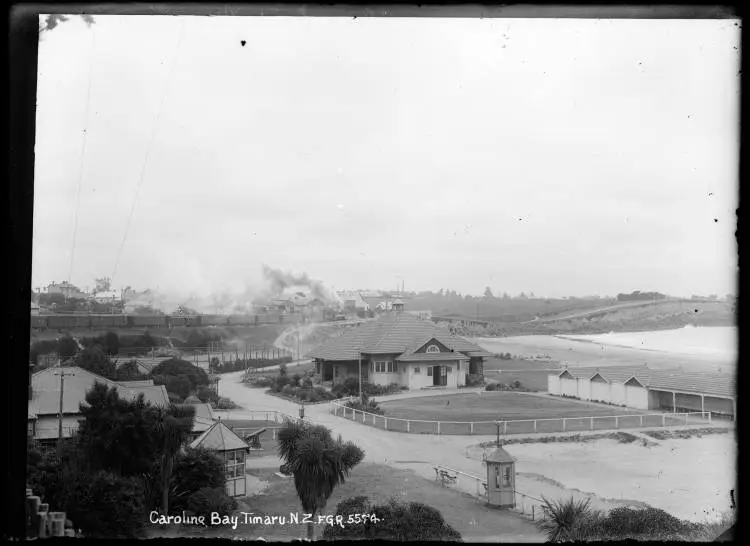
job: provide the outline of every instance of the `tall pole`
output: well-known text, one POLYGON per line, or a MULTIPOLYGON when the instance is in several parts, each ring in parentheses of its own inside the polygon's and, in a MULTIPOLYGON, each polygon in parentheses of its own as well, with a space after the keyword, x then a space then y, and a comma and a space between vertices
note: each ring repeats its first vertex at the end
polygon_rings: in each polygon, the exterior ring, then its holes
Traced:
POLYGON ((362 402, 362 350, 357 348, 357 352, 359 357, 359 401, 362 402))
POLYGON ((297 360, 299 361, 301 357, 300 354, 300 339, 299 330, 297 330, 297 360))
POLYGON ((58 442, 57 444, 58 456, 62 454, 63 436, 63 421, 64 387, 64 377, 67 375, 76 375, 71 372, 66 373, 63 367, 58 375, 59 375, 61 380, 60 387, 59 409, 58 416, 58 442))
POLYGON ((498 421, 496 422, 497 430, 496 443, 496 447, 500 448, 500 422, 498 421))

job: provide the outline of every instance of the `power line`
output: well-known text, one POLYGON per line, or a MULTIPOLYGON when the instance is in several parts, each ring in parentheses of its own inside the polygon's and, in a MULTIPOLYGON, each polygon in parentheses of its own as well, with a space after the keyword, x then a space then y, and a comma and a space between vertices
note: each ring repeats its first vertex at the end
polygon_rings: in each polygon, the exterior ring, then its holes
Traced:
POLYGON ((161 101, 153 127, 149 145, 147 149, 139 179, 136 188, 122 241, 119 248, 113 272, 110 279, 114 280, 118 269, 122 253, 130 228, 141 186, 143 181, 153 145, 169 87, 169 84, 176 61, 176 57, 184 34, 185 23, 183 19, 180 29, 180 34, 175 49, 169 72, 167 76, 161 101))
POLYGON ((74 217, 74 222, 69 271, 68 282, 72 282, 72 275, 76 243, 81 191, 84 162, 86 150, 89 121, 89 111, 93 70, 95 35, 95 29, 92 28, 92 40, 88 83, 84 117, 84 124, 83 141, 79 164, 79 171, 77 191, 76 205, 74 217))

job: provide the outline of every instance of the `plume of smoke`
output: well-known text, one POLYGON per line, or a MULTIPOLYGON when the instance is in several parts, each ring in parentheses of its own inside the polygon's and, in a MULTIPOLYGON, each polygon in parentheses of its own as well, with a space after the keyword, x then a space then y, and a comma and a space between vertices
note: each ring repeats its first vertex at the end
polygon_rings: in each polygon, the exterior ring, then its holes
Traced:
POLYGON ((309 289, 311 297, 319 300, 329 307, 340 309, 343 303, 334 291, 322 282, 310 278, 307 273, 297 274, 290 273, 264 265, 262 269, 264 285, 259 286, 249 282, 245 283, 244 290, 238 292, 227 289, 212 292, 205 295, 194 293, 187 295, 167 291, 153 290, 123 294, 127 308, 149 307, 167 314, 175 312, 179 308, 205 314, 252 314, 262 301, 282 296, 284 292, 296 287, 305 287, 309 289))
POLYGON ((336 293, 322 282, 318 280, 311 279, 307 273, 295 274, 267 266, 263 263, 263 276, 268 284, 268 289, 273 297, 278 297, 282 295, 284 291, 294 287, 306 287, 310 289, 310 297, 318 299, 326 305, 335 308, 340 308, 343 303, 336 293))

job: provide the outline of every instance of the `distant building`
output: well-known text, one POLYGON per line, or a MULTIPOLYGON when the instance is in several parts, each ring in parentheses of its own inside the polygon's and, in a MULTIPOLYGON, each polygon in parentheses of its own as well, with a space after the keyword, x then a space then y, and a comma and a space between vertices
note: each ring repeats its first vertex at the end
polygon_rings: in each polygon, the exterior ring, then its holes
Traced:
POLYGON ((121 301, 121 296, 114 290, 103 292, 98 292, 93 295, 91 299, 101 304, 110 304, 115 303, 121 301))
POLYGON ((46 294, 62 294, 64 297, 72 299, 82 299, 86 297, 86 294, 77 287, 66 281, 61 282, 63 283, 57 283, 53 282, 46 287, 46 294))
POLYGON ((40 308, 39 304, 33 301, 32 301, 30 305, 30 311, 32 316, 35 316, 40 314, 40 308))
POLYGON ((370 311, 370 306, 361 293, 354 291, 340 291, 336 293, 342 301, 345 310, 356 311, 360 310, 365 311, 370 311))

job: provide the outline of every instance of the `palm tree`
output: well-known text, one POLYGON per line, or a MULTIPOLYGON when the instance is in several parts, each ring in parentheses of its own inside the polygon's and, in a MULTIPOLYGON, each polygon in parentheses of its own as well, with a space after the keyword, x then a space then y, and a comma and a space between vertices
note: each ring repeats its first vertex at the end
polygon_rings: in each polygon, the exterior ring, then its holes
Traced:
MULTIPOLYGON (((288 470, 294 477, 295 487, 303 509, 307 513, 314 516, 324 508, 334 489, 338 484, 343 484, 353 468, 363 460, 365 455, 364 451, 352 442, 344 442, 340 436, 335 440, 329 429, 319 425, 313 426, 306 423, 288 420, 278 435, 278 453, 288 470)), ((309 522, 307 526, 307 538, 313 540, 313 525, 309 522)))
POLYGON ((195 412, 195 406, 171 405, 168 409, 158 408, 157 413, 155 431, 158 439, 161 443, 160 479, 161 483, 162 503, 161 509, 163 514, 168 515, 170 482, 175 459, 177 454, 187 438, 192 429, 195 412))

